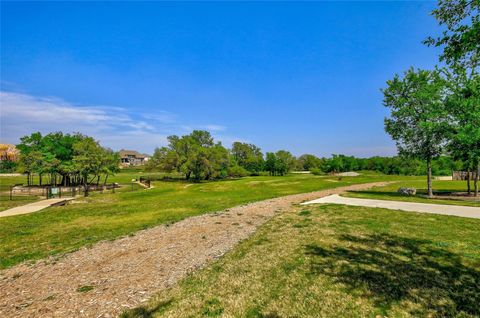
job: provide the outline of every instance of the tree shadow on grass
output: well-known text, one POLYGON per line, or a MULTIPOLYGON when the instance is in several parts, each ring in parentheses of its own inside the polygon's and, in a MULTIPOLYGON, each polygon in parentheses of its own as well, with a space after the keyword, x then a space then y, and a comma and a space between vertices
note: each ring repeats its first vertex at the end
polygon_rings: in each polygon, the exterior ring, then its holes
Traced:
POLYGON ((173 300, 169 299, 170 300, 160 302, 158 303, 154 306, 143 305, 133 309, 131 309, 122 313, 119 317, 120 318, 150 318, 154 317, 155 314, 158 314, 166 310, 172 304, 173 300))
MULTIPOLYGON (((411 196, 406 195, 398 193, 397 191, 385 191, 365 190, 354 190, 350 191, 346 191, 350 193, 357 194, 374 195, 380 197, 415 197, 415 195, 411 196)), ((442 189, 433 189, 434 195, 443 195, 447 196, 448 195, 459 191, 446 190, 442 189)), ((428 193, 427 189, 417 189, 417 195, 427 195, 428 193)))
POLYGON ((306 245, 306 253, 311 260, 310 273, 314 275, 326 275, 331 277, 338 283, 344 284, 350 293, 360 293, 373 300, 376 306, 386 312, 395 304, 405 301, 411 304, 405 310, 415 316, 456 317, 472 317, 480 316, 480 262, 469 266, 463 263, 460 256, 445 249, 433 246, 431 241, 401 237, 387 234, 375 234, 368 236, 361 236, 344 235, 339 239, 349 247, 335 246, 331 248, 326 248, 316 245, 306 245))
POLYGON ((392 196, 396 197, 400 197, 405 196, 395 191, 385 191, 365 190, 353 190, 351 191, 347 191, 347 193, 358 194, 372 195, 379 196, 392 197, 392 196))

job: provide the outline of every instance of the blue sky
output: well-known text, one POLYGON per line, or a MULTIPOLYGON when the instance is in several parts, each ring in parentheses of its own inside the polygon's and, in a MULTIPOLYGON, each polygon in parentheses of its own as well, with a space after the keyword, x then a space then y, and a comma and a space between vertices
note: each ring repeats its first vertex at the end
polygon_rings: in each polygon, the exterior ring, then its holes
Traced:
POLYGON ((285 148, 295 154, 310 153, 322 156, 338 153, 361 156, 396 154, 395 146, 383 129, 383 119, 387 114, 380 90, 388 79, 410 67, 432 68, 437 62, 438 51, 420 43, 429 35, 439 34, 440 30, 430 12, 435 7, 435 2, 354 2, 255 3, 251 2, 201 3, 120 2, 1 2, 1 142, 17 143, 20 137, 33 131, 78 131, 95 137, 112 149, 129 148, 151 153, 155 147, 164 145, 166 135, 187 133, 193 129, 208 129, 228 147, 236 140, 254 143, 267 152, 285 148))

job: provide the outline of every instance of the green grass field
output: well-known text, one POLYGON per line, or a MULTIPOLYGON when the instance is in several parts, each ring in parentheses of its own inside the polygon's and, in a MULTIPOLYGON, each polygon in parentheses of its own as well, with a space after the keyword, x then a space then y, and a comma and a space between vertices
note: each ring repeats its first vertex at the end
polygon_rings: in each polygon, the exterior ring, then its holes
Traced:
MULTIPOLYGON (((195 184, 182 181, 154 181, 154 189, 144 190, 137 186, 137 190, 133 192, 127 182, 139 177, 141 172, 137 171, 124 171, 111 179, 112 182, 128 184, 114 194, 110 193, 101 194, 92 192, 90 197, 78 199, 66 206, 49 208, 41 212, 11 217, 0 218, 0 268, 6 268, 24 261, 41 259, 51 255, 58 255, 76 250, 84 246, 88 246, 102 240, 110 240, 161 224, 175 222, 188 217, 219 210, 241 204, 290 194, 314 191, 357 183, 381 181, 402 181, 410 184, 423 181, 424 177, 409 177, 389 176, 367 172, 358 177, 338 177, 295 174, 282 177, 270 177, 264 176, 195 184)), ((18 177, 9 181, 17 184, 18 177)), ((3 201, 8 203, 3 195, 0 205, 3 201)))
MULTIPOLYGON (((116 193, 92 193, 91 197, 79 199, 66 206, 49 208, 43 211, 31 214, 0 218, 0 268, 10 267, 23 261, 41 259, 51 255, 55 255, 73 251, 81 247, 90 245, 102 240, 110 240, 161 224, 175 222, 188 217, 219 210, 245 203, 285 195, 312 191, 358 183, 370 182, 397 178, 373 174, 364 176, 339 179, 309 175, 292 175, 281 177, 251 177, 240 179, 195 184, 178 181, 158 181, 154 183, 155 188, 130 192, 128 187, 116 193)), ((117 178, 131 178, 131 176, 121 176, 117 178)))
MULTIPOLYGON (((470 201, 466 201, 451 199, 430 199, 423 197, 426 193, 425 179, 416 178, 418 179, 412 179, 401 181, 397 183, 381 187, 376 187, 369 190, 361 191, 351 191, 343 194, 343 196, 349 197, 373 199, 387 200, 404 201, 427 203, 435 203, 442 204, 459 205, 480 207, 480 196, 476 199, 472 197, 470 201), (404 196, 397 193, 398 187, 413 187, 417 189, 417 196, 404 196)), ((434 181, 433 185, 435 193, 464 192, 466 191, 466 181, 434 181)))
MULTIPOLYGON (((27 184, 26 176, 0 176, 0 211, 19 206, 43 199, 43 196, 33 196, 13 195, 11 201, 9 195, 10 186, 17 184, 27 184)), ((119 173, 108 178, 108 183, 118 183, 124 186, 118 191, 130 191, 131 189, 130 185, 132 179, 138 179, 143 176, 143 177, 147 176, 160 178, 166 175, 165 173, 151 172, 146 172, 139 169, 125 169, 119 173)), ((38 176, 34 176, 34 183, 38 185, 38 176)), ((134 190, 140 189, 139 185, 134 185, 134 190)))
POLYGON ((390 210, 334 205, 323 205, 306 208, 297 207, 272 219, 262 227, 250 238, 242 242, 230 252, 208 267, 189 276, 171 289, 161 292, 146 305, 124 313, 121 317, 244 317, 248 318, 261 317, 480 317, 480 311, 480 220, 446 216, 399 212, 390 210))
POLYGON ((0 176, 0 211, 12 208, 18 206, 23 205, 42 199, 41 197, 35 196, 12 196, 12 200, 10 200, 9 190, 11 185, 26 183, 26 178, 22 176, 0 176))

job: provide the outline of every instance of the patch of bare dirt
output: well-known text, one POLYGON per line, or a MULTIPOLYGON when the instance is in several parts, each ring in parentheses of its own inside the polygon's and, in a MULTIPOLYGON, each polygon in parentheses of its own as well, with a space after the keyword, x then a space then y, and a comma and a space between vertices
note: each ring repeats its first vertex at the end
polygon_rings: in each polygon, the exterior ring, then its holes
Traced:
POLYGON ((114 317, 126 309, 137 306, 162 288, 168 288, 192 271, 205 266, 211 261, 223 255, 241 240, 246 239, 260 226, 277 213, 287 210, 292 204, 350 190, 361 190, 376 186, 385 185, 389 182, 378 182, 294 195, 277 198, 239 206, 222 211, 189 218, 168 226, 164 225, 136 233, 136 235, 112 241, 101 242, 90 248, 85 248, 66 255, 57 260, 52 259, 32 265, 22 264, 0 272, 0 317, 114 317))

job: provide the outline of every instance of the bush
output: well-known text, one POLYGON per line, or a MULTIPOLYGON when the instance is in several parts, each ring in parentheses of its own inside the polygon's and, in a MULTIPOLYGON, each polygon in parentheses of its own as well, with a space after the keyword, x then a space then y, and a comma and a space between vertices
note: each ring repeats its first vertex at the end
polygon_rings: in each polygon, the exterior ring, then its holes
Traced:
POLYGON ((310 169, 310 172, 314 175, 323 175, 325 174, 321 169, 317 168, 314 168, 310 169))
POLYGON ((231 177, 244 177, 250 175, 250 172, 244 168, 238 165, 236 165, 228 168, 228 176, 231 177))
POLYGON ((4 161, 0 161, 0 173, 11 173, 15 172, 17 167, 17 163, 13 161, 7 160, 2 160, 4 161))

